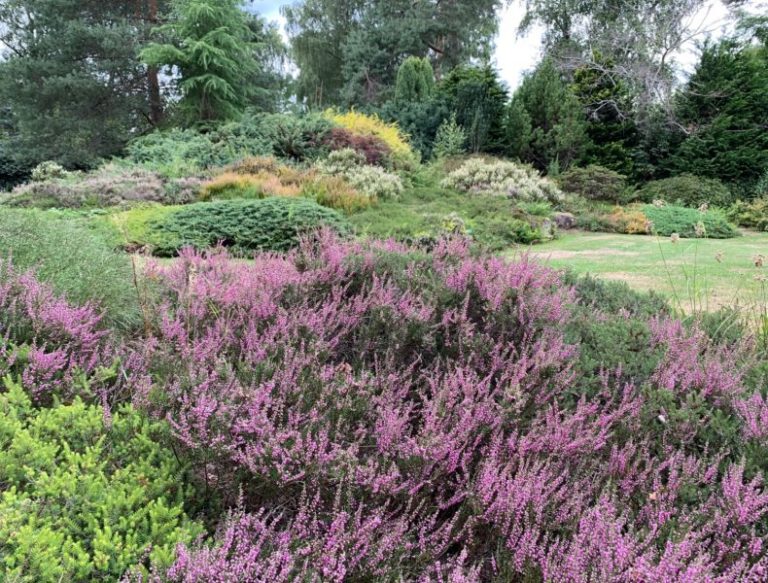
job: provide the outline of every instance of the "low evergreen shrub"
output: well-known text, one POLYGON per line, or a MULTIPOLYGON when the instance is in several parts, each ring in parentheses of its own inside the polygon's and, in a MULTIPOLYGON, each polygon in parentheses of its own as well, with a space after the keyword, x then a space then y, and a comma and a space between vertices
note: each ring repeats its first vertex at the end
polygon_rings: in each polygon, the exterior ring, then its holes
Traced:
POLYGON ((729 223, 725 215, 717 209, 703 211, 686 207, 658 204, 660 205, 643 205, 642 211, 651 223, 651 232, 661 236, 669 236, 676 234, 683 238, 705 238, 720 239, 731 238, 739 236, 738 230, 729 223))
POLYGON ((254 251, 285 251, 297 245, 302 235, 317 229, 326 228, 341 234, 347 234, 352 230, 345 219, 336 212, 305 199, 299 198, 274 197, 261 200, 236 200, 207 203, 198 203, 183 207, 150 226, 151 234, 159 239, 158 245, 153 251, 160 255, 173 255, 186 246, 204 249, 220 244, 240 254, 248 254, 254 251))
POLYGON ((626 201, 626 195, 627 185, 625 176, 607 168, 596 165, 591 165, 584 168, 572 168, 558 177, 558 182, 563 192, 579 195, 587 199, 609 202, 618 204, 626 201))
POLYGON ((662 200, 668 203, 693 208, 697 208, 704 204, 725 208, 735 201, 730 189, 719 180, 699 177, 691 174, 683 174, 678 176, 650 182, 646 184, 635 193, 636 199, 644 202, 651 203, 657 200, 662 200))

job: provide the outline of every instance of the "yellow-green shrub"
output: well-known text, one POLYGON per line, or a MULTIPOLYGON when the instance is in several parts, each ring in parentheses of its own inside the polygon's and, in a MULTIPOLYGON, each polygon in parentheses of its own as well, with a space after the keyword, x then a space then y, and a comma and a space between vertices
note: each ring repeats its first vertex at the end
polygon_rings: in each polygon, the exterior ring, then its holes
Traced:
POLYGON ((333 176, 325 176, 306 182, 302 189, 302 195, 313 199, 322 206, 348 213, 352 213, 370 208, 376 202, 376 198, 360 192, 354 188, 345 180, 341 177, 333 176))
POLYGON ((226 172, 204 183, 201 189, 199 199, 203 201, 242 198, 250 199, 255 198, 263 198, 265 194, 262 187, 263 180, 251 174, 241 174, 233 172, 226 172))

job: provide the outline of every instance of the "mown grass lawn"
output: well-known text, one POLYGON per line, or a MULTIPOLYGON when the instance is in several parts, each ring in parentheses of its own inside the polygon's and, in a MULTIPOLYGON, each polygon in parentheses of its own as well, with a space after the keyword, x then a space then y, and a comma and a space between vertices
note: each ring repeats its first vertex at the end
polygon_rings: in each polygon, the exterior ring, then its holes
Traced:
POLYGON ((717 309, 726 306, 748 307, 757 305, 764 308, 768 302, 768 283, 760 280, 762 276, 768 276, 768 233, 745 233, 743 237, 725 240, 683 239, 674 244, 669 238, 649 236, 570 232, 551 242, 509 252, 510 256, 528 253, 536 259, 556 268, 568 268, 580 274, 590 274, 608 279, 624 281, 636 289, 653 290, 667 294, 678 308, 688 311, 717 309), (759 255, 765 256, 765 267, 755 266, 759 255))

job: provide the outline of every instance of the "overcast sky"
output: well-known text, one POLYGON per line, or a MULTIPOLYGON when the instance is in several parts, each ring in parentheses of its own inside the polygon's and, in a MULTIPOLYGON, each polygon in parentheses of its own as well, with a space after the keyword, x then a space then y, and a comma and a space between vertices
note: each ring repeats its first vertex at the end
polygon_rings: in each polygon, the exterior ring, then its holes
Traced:
MULTIPOLYGON (((524 37, 517 37, 516 30, 524 13, 523 2, 516 1, 502 10, 500 17, 499 35, 496 40, 495 63, 503 79, 511 89, 517 87, 524 73, 533 68, 540 58, 542 29, 533 29, 524 37)), ((708 0, 705 7, 693 18, 693 24, 711 32, 715 36, 721 35, 726 23, 727 10, 719 0, 708 0)), ((252 4, 255 11, 272 20, 283 22, 279 10, 282 5, 288 3, 284 0, 253 0, 252 4)), ((684 54, 679 55, 679 60, 684 69, 690 70, 696 62, 695 44, 691 42, 684 54)), ((750 4, 759 5, 763 0, 753 0, 750 4)))

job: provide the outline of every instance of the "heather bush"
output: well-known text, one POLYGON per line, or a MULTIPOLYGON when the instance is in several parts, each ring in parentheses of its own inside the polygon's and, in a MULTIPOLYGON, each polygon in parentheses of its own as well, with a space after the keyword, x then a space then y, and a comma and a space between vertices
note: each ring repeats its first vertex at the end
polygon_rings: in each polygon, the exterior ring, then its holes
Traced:
POLYGON ((703 204, 725 208, 734 202, 734 197, 726 185, 717 179, 704 178, 689 174, 676 176, 647 183, 635 193, 635 197, 639 200, 650 203, 656 200, 663 200, 669 203, 693 208, 697 208, 703 204))
POLYGON ((737 237, 739 233, 735 227, 728 222, 725 216, 721 211, 714 209, 693 209, 684 207, 662 204, 644 205, 641 210, 650 223, 652 233, 664 236, 669 236, 676 234, 684 238, 704 238, 721 239, 737 237))
POLYGON ((99 230, 89 226, 83 219, 67 218, 50 211, 5 209, 0 212, 0 261, 4 261, 11 257, 16 268, 20 270, 33 269, 40 279, 48 283, 58 292, 78 304, 92 302, 102 310, 110 323, 126 329, 138 322, 138 308, 135 291, 132 286, 132 270, 129 258, 116 250, 117 245, 109 230, 99 230))
POLYGON ((514 580, 546 581, 661 580, 758 581, 765 574, 768 500, 760 472, 766 469, 767 410, 762 395, 748 390, 741 375, 752 358, 748 342, 722 345, 696 327, 670 319, 660 301, 579 282, 573 291, 557 273, 531 263, 474 255, 464 240, 440 240, 431 253, 397 244, 339 242, 325 233, 286 255, 260 255, 252 263, 233 262, 221 253, 202 255, 187 251, 174 264, 151 266, 149 275, 163 289, 152 334, 140 347, 146 373, 134 376, 135 403, 169 420, 179 453, 224 505, 240 507, 221 524, 215 541, 183 547, 167 576, 174 581, 222 581, 268 577, 272 580, 514 580))
POLYGON ((626 177, 612 170, 596 165, 591 165, 584 168, 573 167, 558 177, 558 183, 564 192, 578 195, 588 199, 608 202, 619 204, 626 201, 627 195, 627 188, 626 177))
POLYGON ((135 166, 121 166, 114 164, 108 164, 86 174, 68 173, 64 176, 42 178, 16 187, 4 201, 4 205, 17 207, 56 208, 74 209, 107 207, 128 204, 147 202, 156 202, 170 204, 183 204, 195 200, 201 181, 193 177, 173 179, 164 179, 160 174, 135 166))
POLYGON ((149 421, 130 407, 123 407, 107 416, 101 406, 88 405, 79 399, 67 405, 57 404, 48 409, 37 409, 19 384, 6 377, 4 390, 0 394, 0 430, 3 446, 0 456, 0 480, 3 492, 0 502, 0 580, 36 583, 46 581, 118 581, 128 570, 148 576, 150 564, 156 568, 167 568, 174 562, 176 545, 193 543, 204 530, 185 515, 183 502, 194 497, 181 479, 184 470, 171 451, 157 441, 167 432, 163 424, 149 421))
POLYGON ((516 200, 527 201, 547 201, 555 203, 562 199, 562 194, 555 184, 546 178, 541 177, 536 170, 531 167, 508 161, 471 158, 465 162, 457 169, 450 173, 441 185, 445 188, 452 188, 463 192, 489 194, 509 197, 516 200))
POLYGON ((386 200, 398 197, 404 189, 403 181, 399 176, 376 166, 369 166, 365 164, 365 158, 353 150, 347 149, 333 152, 324 160, 317 164, 317 170, 324 175, 341 177, 354 189, 374 200, 386 200))
POLYGON ((37 279, 33 273, 17 269, 10 261, 0 261, 0 377, 15 381, 37 405, 72 401, 76 397, 108 404, 119 394, 123 379, 118 369, 120 360, 116 338, 94 305, 74 305, 37 279))
POLYGON ((230 248, 236 253, 246 255, 256 251, 284 251, 296 246, 302 234, 325 227, 341 234, 349 234, 350 227, 344 218, 334 211, 302 198, 273 197, 260 200, 236 200, 193 204, 179 209, 148 225, 155 244, 152 250, 156 255, 173 255, 187 246, 203 249, 219 245, 230 248))
POLYGON ((69 173, 64 167, 57 163, 52 161, 47 161, 39 164, 34 168, 32 170, 30 177, 32 181, 38 182, 53 179, 65 178, 69 173))

